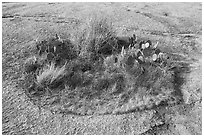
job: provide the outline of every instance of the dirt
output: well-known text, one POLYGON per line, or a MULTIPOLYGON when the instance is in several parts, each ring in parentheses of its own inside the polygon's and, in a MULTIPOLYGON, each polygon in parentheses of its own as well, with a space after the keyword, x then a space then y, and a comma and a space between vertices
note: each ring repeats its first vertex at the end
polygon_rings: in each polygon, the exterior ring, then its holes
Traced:
POLYGON ((172 135, 177 134, 197 134, 202 134, 202 78, 202 74, 201 70, 202 66, 202 13, 202 7, 201 3, 114 3, 109 3, 2 3, 2 134, 50 134, 54 135, 59 134, 129 134, 168 134, 172 135), (93 14, 99 15, 104 13, 111 17, 114 27, 117 31, 117 34, 123 36, 129 36, 133 34, 150 39, 154 42, 159 41, 159 47, 169 52, 173 52, 186 58, 186 62, 190 63, 190 68, 188 72, 181 74, 185 81, 181 89, 183 97, 183 103, 166 107, 161 106, 157 108, 143 111, 130 111, 126 113, 82 116, 73 114, 53 113, 46 109, 39 109, 35 104, 34 105, 24 93, 22 86, 22 66, 26 58, 30 56, 32 51, 34 51, 35 39, 43 40, 57 33, 64 38, 74 38, 73 31, 75 31, 93 14))

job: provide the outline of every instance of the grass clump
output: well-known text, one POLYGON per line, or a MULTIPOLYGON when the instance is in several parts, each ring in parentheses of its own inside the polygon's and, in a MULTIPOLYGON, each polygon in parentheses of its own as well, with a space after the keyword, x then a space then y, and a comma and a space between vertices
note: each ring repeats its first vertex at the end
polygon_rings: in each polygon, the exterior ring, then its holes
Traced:
MULTIPOLYGON (((41 46, 45 46, 42 53, 37 59, 31 58, 30 65, 32 66, 38 62, 45 62, 39 65, 38 69, 31 69, 34 74, 34 86, 39 88, 32 88, 33 90, 44 89, 59 90, 59 98, 64 99, 65 96, 70 99, 65 99, 67 104, 73 104, 71 105, 60 104, 68 107, 65 109, 76 107, 75 111, 85 106, 88 110, 87 105, 98 108, 97 110, 108 107, 111 101, 111 111, 131 104, 132 108, 146 109, 151 109, 151 106, 158 106, 162 102, 167 100, 175 95, 174 92, 178 92, 182 82, 180 82, 180 85, 175 84, 180 77, 175 72, 174 67, 168 65, 176 60, 159 60, 159 62, 155 62, 149 56, 147 60, 141 52, 142 60, 138 58, 139 49, 135 47, 133 48, 123 49, 118 52, 116 35, 112 24, 108 18, 94 17, 85 25, 85 28, 77 32, 75 42, 71 44, 70 40, 63 40, 56 38, 47 42, 41 42, 41 46), (47 53, 51 53, 55 56, 50 60, 46 58, 47 53), (87 102, 85 103, 79 103, 77 102, 87 102)), ((150 51, 148 56, 155 53, 150 51)), ((107 113, 105 112, 100 112, 101 113, 107 113)))
POLYGON ((78 45, 80 45, 81 51, 81 55, 83 56, 87 54, 92 58, 97 60, 101 54, 104 55, 111 55, 114 48, 115 45, 116 47, 116 39, 115 41, 116 34, 113 28, 112 22, 111 22, 109 18, 105 17, 97 16, 93 16, 84 27, 80 32, 77 32, 78 41, 78 45))
POLYGON ((54 89, 59 88, 57 87, 62 86, 65 81, 65 78, 67 73, 65 65, 61 67, 55 67, 55 66, 52 62, 51 65, 49 65, 43 68, 36 77, 37 83, 40 87, 54 89))

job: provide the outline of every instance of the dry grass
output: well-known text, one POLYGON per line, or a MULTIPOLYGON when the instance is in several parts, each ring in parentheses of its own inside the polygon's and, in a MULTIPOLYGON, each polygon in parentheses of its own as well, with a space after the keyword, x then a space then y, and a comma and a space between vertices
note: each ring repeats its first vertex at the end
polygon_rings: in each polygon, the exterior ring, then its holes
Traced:
POLYGON ((66 68, 65 66, 67 65, 65 65, 61 67, 56 67, 52 62, 51 65, 49 65, 45 67, 41 70, 37 76, 37 84, 41 87, 47 88, 47 87, 52 89, 55 88, 56 88, 61 85, 58 85, 64 83, 64 82, 67 71, 66 73, 66 68))
POLYGON ((113 48, 116 44, 116 43, 115 39, 116 35, 115 31, 114 31, 112 23, 108 17, 105 17, 105 15, 101 16, 95 16, 97 15, 93 16, 87 21, 87 23, 80 29, 81 30, 76 32, 77 43, 81 50, 81 56, 86 56, 87 54, 91 54, 94 56, 91 56, 97 58, 97 54, 105 54, 111 55, 112 53, 113 48))

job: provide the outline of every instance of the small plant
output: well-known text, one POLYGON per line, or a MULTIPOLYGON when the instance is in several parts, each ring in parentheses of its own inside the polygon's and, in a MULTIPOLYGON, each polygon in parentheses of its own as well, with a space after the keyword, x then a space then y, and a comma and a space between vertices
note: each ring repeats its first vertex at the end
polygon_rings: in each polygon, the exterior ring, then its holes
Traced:
POLYGON ((71 60, 77 57, 77 52, 73 43, 68 39, 65 40, 60 38, 56 33, 56 37, 54 38, 50 38, 47 40, 40 41, 36 43, 37 52, 40 57, 46 55, 46 61, 49 62, 54 62, 59 65, 61 64, 65 65, 64 64, 67 60, 71 60))
POLYGON ((55 66, 52 62, 51 65, 49 65, 45 67, 41 70, 37 76, 37 84, 41 87, 53 89, 57 88, 64 83, 66 74, 67 73, 66 70, 66 65, 65 65, 61 67, 55 67, 55 66))

